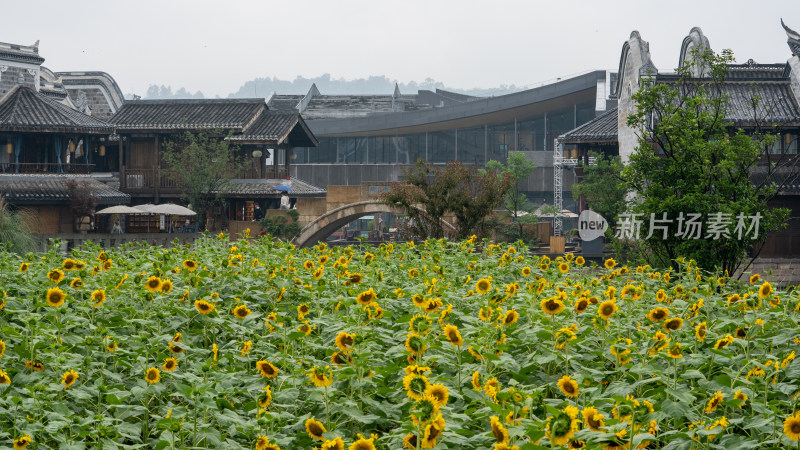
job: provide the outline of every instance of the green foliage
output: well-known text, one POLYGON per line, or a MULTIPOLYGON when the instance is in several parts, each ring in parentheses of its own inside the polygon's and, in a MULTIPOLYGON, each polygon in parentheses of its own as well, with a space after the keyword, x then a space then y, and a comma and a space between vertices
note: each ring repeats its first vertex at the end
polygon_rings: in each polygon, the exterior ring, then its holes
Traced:
POLYGON ((0 448, 13 448, 12 441, 27 434, 33 439, 29 449, 197 449, 204 448, 253 449, 261 435, 284 450, 320 447, 306 432, 305 421, 311 418, 324 423, 326 440, 340 437, 350 449, 360 434, 374 439, 377 450, 402 450, 405 436, 422 433, 434 418, 420 415, 431 407, 409 397, 404 381, 415 369, 447 396, 438 412, 446 425, 432 449, 491 450, 508 431, 508 446, 531 449, 566 448, 553 437, 555 425, 572 408, 592 408, 604 416, 597 432, 578 412, 570 435, 591 450, 607 449, 612 441, 630 447, 673 449, 794 448, 782 424, 796 412, 800 367, 795 354, 800 328, 796 293, 771 288, 761 281, 745 285, 698 269, 688 261, 669 274, 650 268, 592 266, 569 254, 557 260, 532 255, 524 245, 500 246, 484 242, 436 240, 363 249, 320 245, 304 249, 263 238, 257 242, 207 234, 190 245, 165 248, 140 243, 107 250, 89 242, 65 255, 56 250, 24 257, 0 251, 0 369, 4 382, 0 386, 0 448), (58 288, 66 296, 58 307, 47 304, 47 290, 58 288), (327 386, 314 386, 309 376, 315 367, 332 382, 327 386), (566 376, 575 382, 572 399, 557 385, 566 376), (144 377, 149 368, 160 369, 158 382, 148 383, 144 377), (62 378, 70 370, 79 376, 68 388, 62 378), (261 372, 258 362, 271 364, 277 371, 261 372), (64 272, 62 279, 47 276, 55 268, 64 272), (178 366, 166 371, 167 358, 175 358, 178 366), (503 424, 492 434, 492 416, 503 424), (105 302, 91 297, 102 290, 105 302), (660 319, 650 314, 663 307, 660 319), (464 342, 453 342, 456 331, 464 342))
POLYGON ((65 181, 69 197, 69 204, 76 216, 87 216, 93 213, 97 204, 97 197, 93 195, 90 189, 90 183, 85 180, 78 181, 70 178, 65 181))
POLYGON ((31 223, 34 218, 29 214, 24 211, 12 211, 4 197, 0 194, 0 244, 8 250, 17 254, 22 255, 35 249, 35 240, 32 235, 27 224, 31 223))
MULTIPOLYGON (((788 210, 767 208, 767 203, 777 192, 773 177, 774 164, 757 167, 766 174, 766 182, 754 185, 748 177, 756 168, 761 157, 774 141, 774 135, 758 129, 751 133, 735 129, 725 121, 728 98, 721 92, 728 65, 734 59, 728 50, 719 55, 706 51, 693 53, 707 72, 696 78, 688 71, 689 64, 679 71, 679 78, 673 83, 656 83, 646 80, 644 86, 632 96, 638 109, 628 117, 628 124, 638 132, 639 143, 622 173, 627 188, 638 193, 631 210, 649 220, 651 212, 661 219, 663 213, 674 220, 682 213, 701 213, 705 221, 714 213, 732 214, 732 222, 729 229, 732 238, 706 239, 706 229, 701 239, 687 239, 676 236, 677 223, 673 224, 666 239, 658 232, 648 239, 646 256, 651 264, 661 267, 673 265, 677 257, 693 258, 702 267, 708 269, 720 268, 733 274, 747 253, 766 238, 767 233, 785 226, 788 210), (762 215, 758 239, 738 239, 733 232, 739 213, 747 216, 762 215)), ((754 123, 760 123, 756 111, 764 111, 756 96, 752 101, 754 123)))
POLYGON ((523 152, 509 152, 506 164, 493 160, 487 161, 486 169, 503 174, 508 174, 511 178, 513 183, 505 197, 503 205, 506 210, 504 216, 514 223, 500 225, 499 231, 503 236, 505 241, 510 242, 521 240, 532 246, 536 240, 532 234, 525 231, 525 225, 538 222, 538 217, 532 214, 535 208, 528 204, 528 198, 520 187, 520 183, 529 177, 536 167, 534 163, 526 158, 523 152))
POLYGON ((221 132, 210 131, 198 133, 187 132, 180 136, 175 136, 167 142, 162 156, 168 175, 177 181, 184 200, 191 204, 200 217, 205 217, 208 210, 214 206, 221 204, 225 193, 229 189, 230 179, 235 177, 244 167, 244 157, 237 154, 238 147, 229 143, 221 132))
POLYGON ((259 223, 261 230, 272 236, 288 241, 299 235, 301 228, 297 222, 300 214, 295 210, 286 210, 285 214, 276 214, 271 217, 268 213, 259 223))
POLYGON ((627 191, 621 175, 622 164, 618 156, 609 157, 601 153, 591 155, 596 157, 596 164, 583 166, 584 172, 583 180, 572 187, 573 199, 578 200, 582 194, 588 207, 602 216, 608 221, 610 228, 614 225, 618 216, 623 213, 626 207, 625 197, 627 191))
POLYGON ((438 167, 418 159, 415 166, 405 173, 406 182, 392 184, 389 192, 382 197, 384 202, 401 210, 414 221, 410 231, 419 238, 438 237, 445 236, 441 218, 450 213, 456 217, 456 237, 464 238, 476 231, 483 224, 494 208, 502 203, 513 182, 510 174, 491 171, 482 171, 473 166, 466 166, 457 161, 448 163, 445 167, 438 167))

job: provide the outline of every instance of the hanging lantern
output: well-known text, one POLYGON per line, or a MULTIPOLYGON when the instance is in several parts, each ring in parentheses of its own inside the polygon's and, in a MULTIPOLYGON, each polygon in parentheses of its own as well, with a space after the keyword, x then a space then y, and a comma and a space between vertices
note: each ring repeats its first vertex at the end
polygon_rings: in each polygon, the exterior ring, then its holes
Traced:
POLYGON ((786 133, 784 138, 786 146, 789 146, 791 142, 792 138, 792 135, 788 133, 786 133))
POLYGON ((74 153, 76 148, 75 143, 71 140, 70 139, 68 147, 70 153, 74 153))
POLYGON ((105 145, 100 145, 99 150, 99 155, 101 156, 105 156, 106 152, 106 150, 105 145))
POLYGON ((6 145, 6 153, 10 155, 13 153, 13 144, 10 142, 9 141, 6 145))

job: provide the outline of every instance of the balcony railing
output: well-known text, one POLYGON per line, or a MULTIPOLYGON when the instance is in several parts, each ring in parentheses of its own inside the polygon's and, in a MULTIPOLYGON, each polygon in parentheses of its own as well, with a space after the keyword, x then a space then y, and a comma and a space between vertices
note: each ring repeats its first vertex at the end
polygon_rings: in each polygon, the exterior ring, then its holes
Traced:
POLYGON ((32 163, 19 163, 9 162, 7 163, 0 163, 0 173, 40 174, 57 174, 61 173, 72 174, 88 174, 94 172, 95 164, 84 164, 32 163))
MULTIPOLYGON (((171 174, 167 170, 147 169, 133 169, 123 168, 120 179, 120 187, 128 191, 153 191, 157 189, 163 193, 173 193, 179 191, 179 178, 171 174)), ((246 169, 235 178, 254 179, 266 178, 269 179, 286 179, 289 175, 288 170, 284 167, 273 168, 267 167, 263 169, 261 178, 255 169, 246 169)))

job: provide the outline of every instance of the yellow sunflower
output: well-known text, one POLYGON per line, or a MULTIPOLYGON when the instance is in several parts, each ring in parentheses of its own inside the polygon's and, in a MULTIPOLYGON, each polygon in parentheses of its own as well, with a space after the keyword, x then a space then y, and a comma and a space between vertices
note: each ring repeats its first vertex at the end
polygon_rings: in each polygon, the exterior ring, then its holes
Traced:
POLYGON ((320 450, 345 450, 345 444, 341 437, 336 437, 335 439, 326 441, 321 445, 320 450))
POLYGON ((351 364, 353 358, 349 354, 342 352, 334 352, 331 356, 330 361, 331 359, 331 364, 338 366, 351 364))
POLYGON ((532 271, 530 267, 526 266, 524 266, 521 272, 523 276, 527 277, 531 275, 532 271))
POLYGON ((610 258, 606 260, 604 264, 605 268, 610 269, 608 270, 613 269, 616 265, 616 261, 612 258, 610 258))
POLYGON ((475 291, 480 294, 488 293, 491 288, 491 279, 489 278, 481 278, 483 279, 479 279, 475 286, 475 291))
POLYGON ((343 332, 339 332, 335 340, 335 345, 343 352, 348 353, 352 351, 352 347, 354 343, 355 334, 351 334, 343 332))
POLYGON ((55 270, 50 271, 47 276, 51 281, 55 283, 59 283, 64 277, 64 272, 58 269, 53 269, 55 270))
POLYGON ((242 304, 240 304, 235 307, 232 311, 233 315, 237 318, 239 319, 243 319, 250 315, 252 312, 246 305, 242 304))
POLYGON ((171 280, 168 279, 163 281, 161 287, 161 291, 165 293, 170 293, 173 288, 173 284, 171 280))
POLYGON ((417 434, 410 433, 405 436, 403 440, 403 445, 405 449, 414 450, 418 448, 417 438, 417 434))
POLYGON ((146 370, 145 379, 148 383, 152 384, 156 384, 159 383, 160 379, 160 370, 155 367, 151 367, 146 370))
POLYGON ((58 287, 54 287, 47 290, 46 296, 46 300, 49 306, 54 307, 58 307, 62 306, 67 295, 58 287))
MULTIPOLYGON (((374 437, 368 438, 361 437, 351 445, 348 450, 376 450, 374 443, 374 437)), ((367 254, 370 255, 372 254, 367 254)))
POLYGON ((712 397, 707 403, 704 409, 705 413, 709 414, 717 409, 717 408, 722 402, 724 398, 724 394, 721 393, 721 391, 716 391, 712 397))
POLYGON ((593 431, 603 431, 604 425, 603 418, 604 420, 605 416, 601 414, 599 414, 597 409, 593 407, 586 407, 581 412, 584 419, 584 424, 588 427, 593 431))
POLYGON ((667 319, 664 323, 664 328, 668 331, 676 331, 681 329, 683 324, 683 319, 678 317, 674 317, 674 318, 667 319))
POLYGON ((19 267, 19 272, 23 273, 28 271, 30 264, 26 262, 25 263, 21 263, 19 267))
POLYGON ((358 284, 362 282, 363 278, 362 274, 360 273, 350 273, 348 276, 348 281, 346 282, 350 284, 350 285, 354 284, 358 284))
POLYGON ((434 404, 438 407, 443 407, 447 404, 449 397, 449 392, 447 388, 442 384, 430 384, 424 392, 425 395, 434 398, 434 404))
POLYGON ((575 263, 576 265, 581 266, 585 264, 585 260, 582 256, 578 256, 577 258, 576 256, 575 263))
POLYGON ((408 274, 409 278, 414 278, 418 277, 420 273, 418 269, 416 268, 411 268, 410 270, 409 268, 408 274))
POLYGON ((13 440, 13 446, 14 450, 22 450, 26 449, 28 445, 30 445, 33 441, 29 434, 23 434, 20 438, 13 440))
POLYGON ((669 349, 667 353, 669 357, 674 359, 678 359, 682 358, 681 345, 680 343, 674 343, 669 349))
POLYGON ((191 272, 197 269, 198 265, 197 264, 194 260, 190 259, 187 259, 183 261, 183 267, 187 269, 187 270, 191 272))
POLYGON ((261 360, 256 363, 257 368, 263 377, 271 378, 275 378, 278 374, 281 371, 272 364, 265 360, 261 360))
POLYGON ((558 380, 557 384, 562 393, 568 397, 577 398, 580 392, 579 393, 578 383, 569 376, 565 374, 565 376, 558 380))
POLYGON ((161 291, 162 281, 159 277, 155 276, 150 276, 146 282, 145 287, 148 291, 152 292, 161 291))
POLYGON ((407 391, 407 396, 415 400, 421 400, 425 394, 425 392, 430 384, 427 378, 423 375, 415 373, 410 373, 404 377, 403 382, 404 389, 407 391))
POLYGON ((734 342, 735 338, 732 335, 728 334, 724 337, 719 339, 715 344, 714 348, 717 349, 721 349, 734 342))
POLYGON ((498 416, 492 416, 490 420, 491 428, 492 433, 497 442, 502 443, 508 443, 510 439, 508 431, 504 426, 500 420, 498 416))
POLYGON ((43 363, 35 361, 26 361, 26 368, 28 368, 35 371, 44 371, 45 367, 43 363))
POLYGON ((162 367, 165 371, 169 372, 173 372, 178 366, 178 360, 174 358, 170 357, 166 358, 165 362, 162 367))
POLYGON ((511 310, 507 311, 504 317, 502 322, 504 326, 507 326, 516 323, 519 317, 519 313, 515 310, 511 310))
POLYGON ((695 335, 698 341, 703 341, 705 338, 707 334, 707 326, 706 322, 700 322, 695 328, 695 335))
POLYGON ((65 384, 64 389, 71 387, 76 381, 79 377, 79 374, 73 370, 70 370, 62 374, 62 384, 65 384))
POLYGON ((551 315, 554 315, 559 313, 565 309, 564 303, 557 297, 550 297, 552 298, 543 299, 541 302, 541 307, 544 312, 551 315))
POLYGON ((421 448, 432 448, 436 447, 436 440, 441 436, 442 432, 445 428, 445 421, 440 413, 430 424, 426 425, 423 431, 423 438, 421 444, 421 448))
POLYGON ((464 342, 461 336, 457 326, 453 325, 446 325, 444 328, 444 335, 452 345, 458 347, 462 346, 464 342))
POLYGON ((560 262, 558 266, 559 270, 560 273, 564 274, 568 272, 570 267, 568 263, 564 262, 560 262))
POLYGON ((757 284, 760 280, 760 275, 758 274, 753 274, 749 279, 749 284, 751 285, 753 285, 757 284))
POLYGON ((322 435, 326 432, 326 430, 323 424, 313 418, 310 418, 305 421, 305 427, 307 432, 311 438, 319 440, 323 440, 324 439, 322 435))
POLYGON ((316 387, 326 387, 332 385, 332 376, 330 368, 326 368, 326 370, 323 370, 315 366, 307 375, 316 387))
POLYGON ((668 309, 661 307, 656 307, 651 310, 648 315, 649 319, 654 322, 658 322, 666 319, 670 315, 670 311, 668 309))
POLYGON ((574 308, 575 312, 580 314, 581 313, 585 311, 588 307, 590 303, 589 299, 585 297, 581 297, 575 302, 575 306, 574 308))
POLYGON ((63 261, 62 266, 63 269, 68 271, 76 268, 76 261, 68 258, 63 261))
POLYGON ((758 291, 759 297, 761 299, 769 297, 772 293, 773 289, 772 285, 768 282, 764 282, 760 287, 758 291))
POLYGON ((377 296, 374 290, 371 287, 369 290, 361 292, 357 297, 357 302, 362 305, 366 305, 371 303, 376 300, 377 296))
POLYGON ((91 293, 92 306, 97 307, 98 307, 104 303, 106 299, 106 295, 105 290, 96 290, 91 293))
POLYGON ((0 370, 0 384, 11 384, 11 380, 7 373, 1 369, 0 370))
POLYGON ((205 315, 209 314, 215 310, 215 304, 208 302, 204 300, 195 300, 195 307, 199 313, 205 315))
POLYGON ((601 303, 598 307, 598 315, 602 318, 608 320, 611 318, 618 309, 615 300, 606 300, 601 303))
POLYGON ((784 426, 783 430, 785 435, 791 440, 796 442, 800 437, 800 413, 796 412, 791 416, 790 416, 784 420, 783 424, 784 426))
POLYGON ((427 347, 426 345, 420 336, 414 333, 409 333, 405 342, 405 346, 407 351, 411 353, 416 355, 424 351, 427 347))

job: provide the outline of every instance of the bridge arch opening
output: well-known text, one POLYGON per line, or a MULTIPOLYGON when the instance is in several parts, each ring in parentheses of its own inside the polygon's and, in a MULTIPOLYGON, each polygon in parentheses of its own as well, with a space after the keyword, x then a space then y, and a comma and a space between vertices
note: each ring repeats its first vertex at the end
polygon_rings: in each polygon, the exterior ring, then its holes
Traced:
MULTIPOLYGON (((323 240, 345 225, 361 217, 369 215, 373 215, 386 212, 403 215, 403 211, 391 207, 380 201, 364 201, 345 205, 320 216, 315 220, 304 227, 299 234, 293 241, 296 247, 301 248, 310 247, 323 240)), ((447 230, 454 231, 454 227, 446 222, 442 221, 447 230)))

